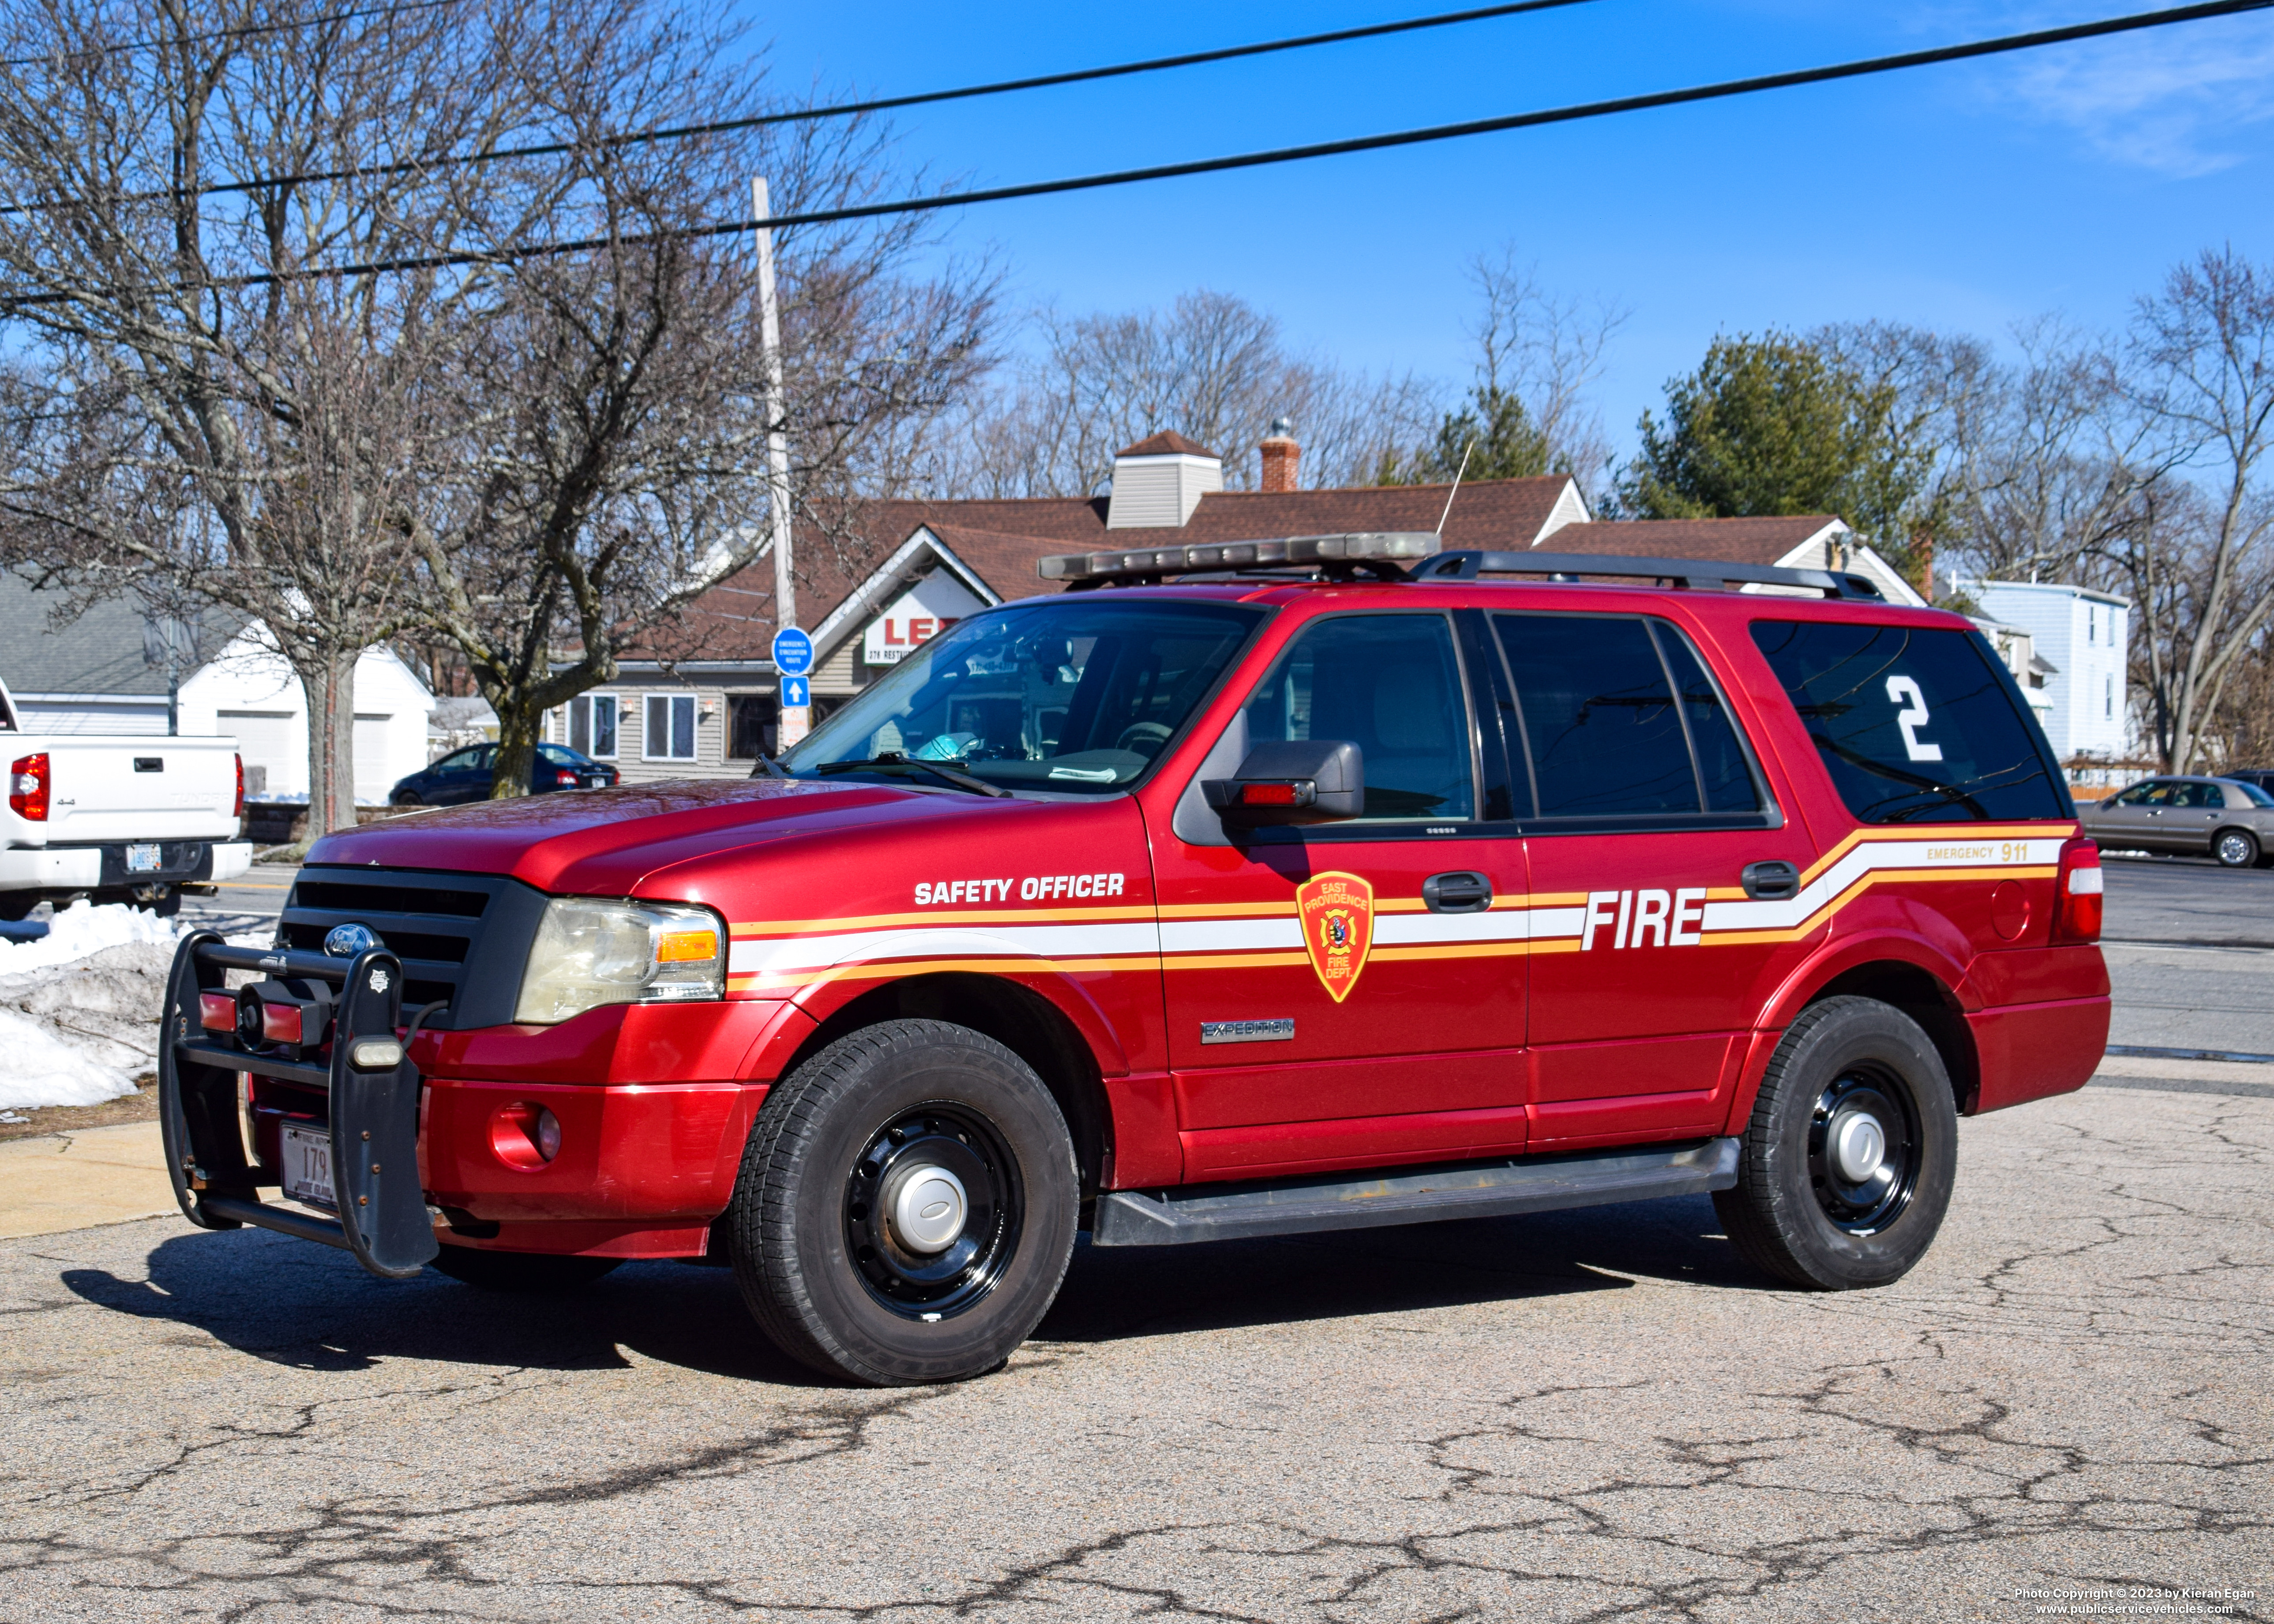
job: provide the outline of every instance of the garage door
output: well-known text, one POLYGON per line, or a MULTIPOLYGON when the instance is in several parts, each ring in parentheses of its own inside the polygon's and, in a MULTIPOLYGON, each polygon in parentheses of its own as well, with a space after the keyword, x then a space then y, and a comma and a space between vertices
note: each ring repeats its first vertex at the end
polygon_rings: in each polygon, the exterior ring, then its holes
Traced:
POLYGON ((217 714, 217 732, 236 737, 247 773, 246 789, 252 793, 305 793, 306 770, 305 731, 297 711, 221 710, 217 714))

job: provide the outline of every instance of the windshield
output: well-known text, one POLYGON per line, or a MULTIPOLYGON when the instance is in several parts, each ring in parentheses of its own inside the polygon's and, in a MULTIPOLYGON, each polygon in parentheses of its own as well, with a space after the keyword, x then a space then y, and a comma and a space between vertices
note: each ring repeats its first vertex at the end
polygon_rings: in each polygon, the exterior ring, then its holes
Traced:
MULTIPOLYGON (((944 763, 1005 788, 1088 794, 1116 793, 1142 774, 1179 732, 1262 620, 1264 612, 1246 606, 1178 600, 1145 602, 1086 594, 1013 605, 968 620, 923 645, 783 757, 782 766, 794 776, 814 775, 829 765, 895 757, 944 763)), ((923 783, 922 776, 902 770, 896 781, 923 783)))

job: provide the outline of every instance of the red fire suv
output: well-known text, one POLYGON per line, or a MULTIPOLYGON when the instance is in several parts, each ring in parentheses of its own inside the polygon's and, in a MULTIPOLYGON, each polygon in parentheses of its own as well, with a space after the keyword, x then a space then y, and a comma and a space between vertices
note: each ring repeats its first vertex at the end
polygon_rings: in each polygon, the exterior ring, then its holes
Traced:
POLYGON ((1958 616, 1889 605, 1859 576, 1671 560, 1442 552, 1432 535, 1312 538, 1046 560, 1068 590, 983 612, 930 642, 753 780, 652 785, 442 809, 328 837, 312 850, 267 951, 187 937, 169 985, 162 1079, 167 1147, 184 1213, 207 1229, 255 1224, 344 1247, 382 1276, 439 1269, 480 1285, 568 1284, 632 1259, 727 1257, 758 1324, 787 1351, 825 1372, 871 1384, 953 1380, 1000 1365, 1050 1306, 1075 1244, 1147 1245, 1517 1213, 1708 1191, 1741 1253, 1792 1285, 1837 1290, 1896 1280, 1931 1244, 1952 1193, 1958 1117, 2079 1087, 2101 1056, 2109 1019, 2098 866, 2045 741, 2004 666, 1958 616))

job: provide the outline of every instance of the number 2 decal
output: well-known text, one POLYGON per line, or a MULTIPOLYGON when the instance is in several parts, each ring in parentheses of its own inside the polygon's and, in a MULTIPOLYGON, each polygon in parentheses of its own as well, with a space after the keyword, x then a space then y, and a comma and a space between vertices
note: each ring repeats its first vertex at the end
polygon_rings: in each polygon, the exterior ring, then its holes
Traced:
POLYGON ((1914 679, 1901 675, 1889 677, 1885 687, 1890 702, 1905 706, 1896 717, 1910 761, 1939 762, 1944 758, 1939 745, 1920 740, 1916 730, 1928 722, 1930 714, 1922 692, 1914 679))

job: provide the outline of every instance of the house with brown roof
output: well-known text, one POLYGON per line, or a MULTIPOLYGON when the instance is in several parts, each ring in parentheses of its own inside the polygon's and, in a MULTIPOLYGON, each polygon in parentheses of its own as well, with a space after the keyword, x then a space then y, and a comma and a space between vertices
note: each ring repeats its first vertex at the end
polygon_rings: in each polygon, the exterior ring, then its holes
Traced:
MULTIPOLYGON (((1162 432, 1118 453, 1108 495, 1087 498, 877 500, 856 504, 799 530, 800 620, 815 638, 814 720, 862 689, 930 637, 980 608, 1059 590, 1036 572, 1044 556, 1149 543, 1208 543, 1303 534, 1442 529, 1447 548, 1525 550, 1592 518, 1576 482, 1567 476, 1441 485, 1299 489, 1299 447, 1283 432, 1262 442, 1260 489, 1225 491, 1221 458, 1181 434, 1162 432)), ((622 662, 620 681, 572 701, 548 718, 547 736, 615 763, 626 782, 694 776, 742 776, 774 747, 778 679, 769 656, 772 629, 772 569, 767 558, 705 594, 680 622, 622 662)))
MULTIPOLYGON (((1360 531, 1441 531, 1446 550, 1555 551, 1675 557, 1845 570, 1868 576, 1892 602, 1922 604, 1924 599, 1837 516, 1597 522, 1569 476, 1432 485, 1300 489, 1299 444, 1281 429, 1259 445, 1262 477, 1255 491, 1225 491, 1221 458, 1180 433, 1160 432, 1117 453, 1108 495, 1083 498, 874 500, 854 504, 799 529, 800 620, 815 639, 814 720, 857 694, 939 631, 988 606, 1059 590, 1036 572, 1043 557, 1155 543, 1196 544, 1360 531)), ((772 568, 767 558, 708 592, 680 622, 624 660, 620 681, 561 706, 549 720, 547 736, 615 763, 626 782, 694 776, 743 776, 776 745, 778 676, 772 664, 772 568)))

